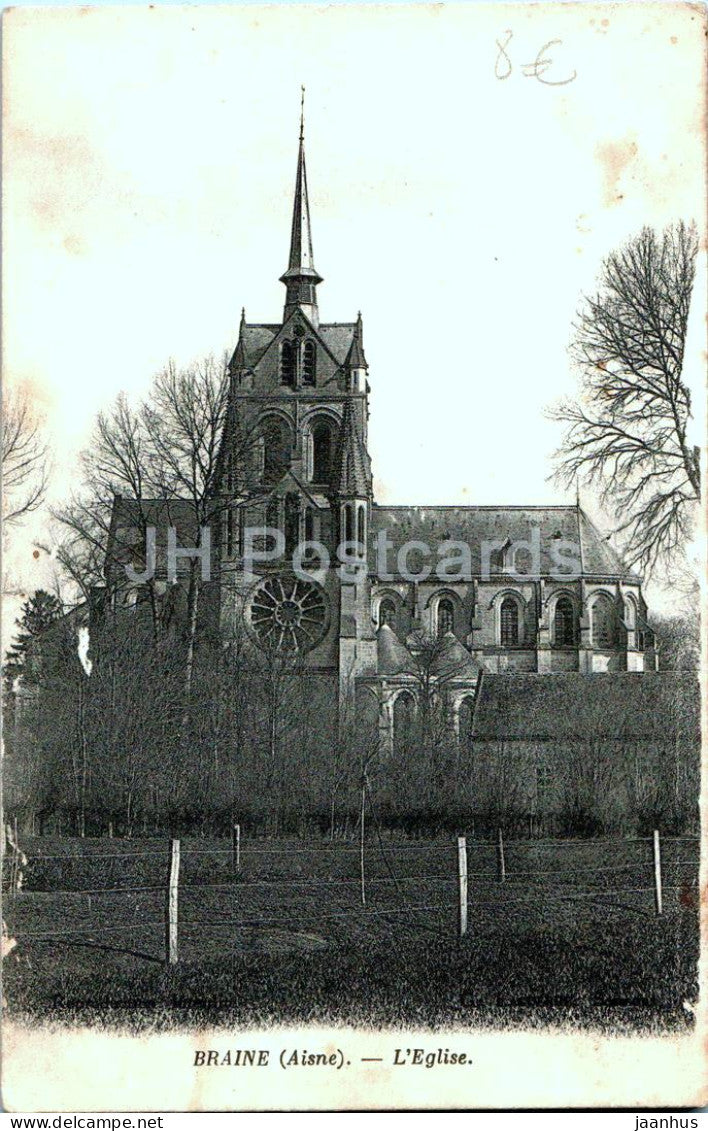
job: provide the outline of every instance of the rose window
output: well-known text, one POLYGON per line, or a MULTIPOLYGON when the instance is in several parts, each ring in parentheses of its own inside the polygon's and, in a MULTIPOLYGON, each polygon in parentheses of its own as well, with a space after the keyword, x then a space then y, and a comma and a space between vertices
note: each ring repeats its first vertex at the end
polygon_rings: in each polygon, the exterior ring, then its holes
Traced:
POLYGON ((323 638, 327 630, 329 619, 328 601, 323 589, 313 581, 301 579, 292 574, 273 576, 262 581, 257 587, 250 600, 250 625, 261 646, 289 651, 305 652, 316 646, 323 638))

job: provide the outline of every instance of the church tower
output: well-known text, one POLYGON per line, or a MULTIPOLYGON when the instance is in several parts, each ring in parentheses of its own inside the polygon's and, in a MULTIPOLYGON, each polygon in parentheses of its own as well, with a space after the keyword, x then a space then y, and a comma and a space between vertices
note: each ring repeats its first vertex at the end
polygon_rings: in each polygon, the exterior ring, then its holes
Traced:
POLYGON ((287 269, 280 279, 286 290, 281 323, 250 323, 242 312, 238 341, 229 366, 230 398, 221 457, 222 535, 220 545, 222 624, 236 628, 239 624, 264 645, 290 648, 301 654, 306 664, 337 674, 341 688, 343 670, 360 673, 364 653, 370 667, 375 647, 366 567, 359 570, 355 581, 341 575, 337 551, 341 543, 350 543, 347 554, 365 564, 371 522, 372 480, 367 444, 369 390, 361 313, 354 322, 321 322, 317 289, 323 280, 315 268, 306 165, 303 117, 301 113, 298 153, 287 269), (255 559, 248 560, 248 547, 256 547, 255 559), (323 568, 323 547, 329 560, 323 568), (299 568, 293 572, 293 553, 299 568))

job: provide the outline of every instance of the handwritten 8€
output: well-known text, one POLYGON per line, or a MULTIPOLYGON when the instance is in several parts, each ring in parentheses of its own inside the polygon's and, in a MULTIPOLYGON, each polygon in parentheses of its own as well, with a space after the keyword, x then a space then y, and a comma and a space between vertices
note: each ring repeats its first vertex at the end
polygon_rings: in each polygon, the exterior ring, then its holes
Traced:
MULTIPOLYGON (((524 77, 534 78, 544 85, 551 86, 557 86, 566 85, 576 79, 577 73, 574 69, 572 74, 564 78, 545 77, 547 72, 555 65, 555 61, 548 54, 550 48, 563 45, 561 40, 552 40, 545 43, 539 50, 533 62, 521 65, 521 70, 524 77)), ((504 34, 506 38, 501 42, 497 38, 496 43, 498 51, 495 67, 495 77, 500 80, 508 79, 511 75, 513 70, 512 61, 507 49, 513 37, 513 32, 507 28, 504 34)))

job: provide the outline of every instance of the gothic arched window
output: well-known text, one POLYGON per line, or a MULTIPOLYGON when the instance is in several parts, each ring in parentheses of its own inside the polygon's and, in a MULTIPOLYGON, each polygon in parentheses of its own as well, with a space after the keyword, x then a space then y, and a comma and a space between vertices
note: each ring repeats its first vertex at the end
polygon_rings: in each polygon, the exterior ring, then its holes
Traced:
POLYGON ((283 341, 281 345, 280 360, 280 376, 281 384, 291 387, 295 386, 296 358, 295 348, 292 343, 288 341, 283 341))
POLYGON ((304 541, 314 541, 314 513, 311 506, 307 506, 304 513, 304 541))
POLYGON ((315 385, 316 375, 316 348, 314 342, 308 341, 304 344, 303 355, 303 385, 315 385))
POLYGON ((347 503, 344 507, 344 524, 345 528, 344 532, 345 536, 344 540, 350 543, 354 541, 354 521, 353 504, 347 503))
POLYGON ((290 492, 285 496, 284 519, 285 552, 289 557, 292 556, 297 546, 299 538, 300 498, 295 494, 290 492))
POLYGON ((573 604, 570 598, 562 595, 558 600, 555 607, 554 622, 554 635, 553 642, 557 647, 571 646, 575 644, 575 618, 573 604))
POLYGON ((380 603, 378 613, 378 623, 380 628, 386 625, 393 628, 396 618, 396 605, 392 598, 386 596, 380 603))
POLYGON ((437 608, 437 627, 438 635, 442 636, 449 632, 454 631, 454 610, 452 602, 449 598, 442 598, 439 602, 437 608))
POLYGON ((333 430, 331 424, 325 420, 318 420, 312 430, 313 455, 312 474, 312 480, 316 483, 326 483, 329 479, 331 467, 333 430))
POLYGON ((600 595, 594 601, 591 610, 591 632, 593 646, 601 648, 614 648, 616 640, 616 631, 615 616, 611 601, 606 595, 600 595))
POLYGON ((357 505, 357 528, 356 539, 360 549, 360 551, 363 555, 365 548, 365 509, 363 505, 357 505))
POLYGON ((230 558, 235 555, 238 543, 239 526, 238 515, 234 507, 229 507, 225 514, 226 528, 226 556, 230 558))
POLYGON ((500 641, 501 645, 507 647, 519 645, 519 607, 517 602, 512 596, 506 596, 502 602, 500 610, 500 641))
POLYGON ((273 416, 265 422, 262 431, 264 445, 263 458, 263 478, 266 483, 277 482, 289 468, 291 456, 291 443, 289 430, 285 422, 273 416))

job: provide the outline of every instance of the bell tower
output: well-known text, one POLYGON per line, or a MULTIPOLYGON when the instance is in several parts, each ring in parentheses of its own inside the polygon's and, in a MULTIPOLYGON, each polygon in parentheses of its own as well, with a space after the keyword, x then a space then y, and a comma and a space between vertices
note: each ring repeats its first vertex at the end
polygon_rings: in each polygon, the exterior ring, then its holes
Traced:
POLYGON ((237 344, 230 363, 230 404, 222 451, 225 471, 221 491, 226 525, 221 544, 222 620, 244 623, 250 637, 296 649, 307 657, 307 665, 337 677, 340 696, 352 697, 354 675, 374 670, 375 640, 372 629, 367 549, 372 508, 372 478, 367 446, 369 370, 364 353, 362 316, 347 322, 325 322, 320 319, 317 290, 323 279, 315 269, 305 156, 303 104, 301 100, 298 153, 287 268, 281 278, 286 293, 281 322, 252 324, 242 313, 237 344), (241 548, 248 541, 238 531, 247 531, 267 553, 279 532, 285 551, 276 558, 247 559, 241 548), (358 563, 353 575, 339 569, 339 544, 348 542, 347 561, 358 563), (301 602, 300 614, 289 606, 301 602))

